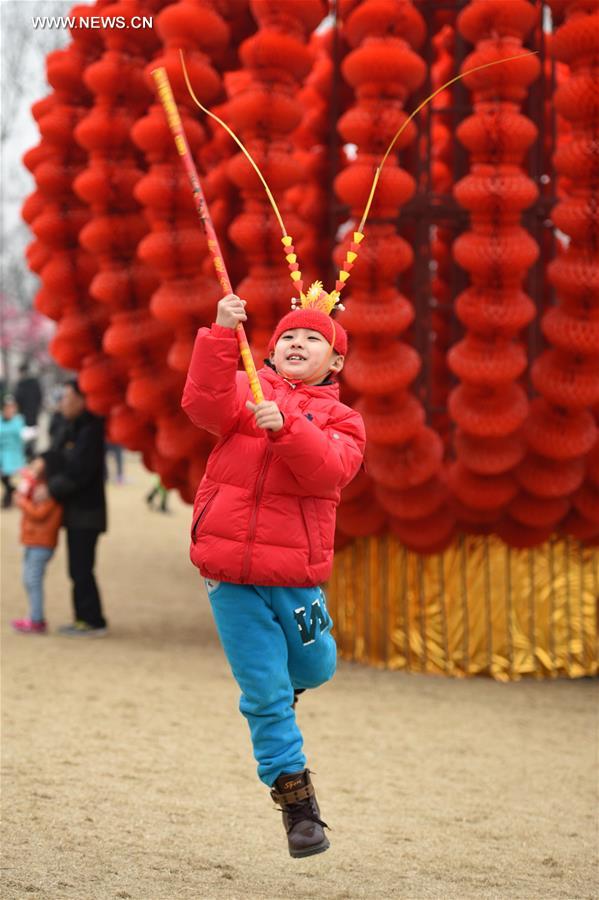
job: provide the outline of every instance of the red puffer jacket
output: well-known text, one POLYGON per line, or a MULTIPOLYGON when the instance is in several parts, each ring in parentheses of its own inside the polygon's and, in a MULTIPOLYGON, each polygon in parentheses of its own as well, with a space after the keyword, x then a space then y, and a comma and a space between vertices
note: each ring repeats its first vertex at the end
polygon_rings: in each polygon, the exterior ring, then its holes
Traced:
POLYGON ((237 371, 239 352, 234 330, 216 325, 198 331, 181 404, 194 424, 221 437, 210 456, 204 476, 196 494, 191 537, 191 559, 205 578, 245 584, 298 586, 312 586, 327 579, 332 568, 335 515, 341 489, 353 479, 361 465, 365 443, 364 427, 360 415, 339 402, 337 384, 311 386, 286 381, 272 369, 264 368, 258 373, 266 399, 276 401, 284 417, 284 426, 278 433, 259 429, 244 402, 252 399, 246 374, 237 371))

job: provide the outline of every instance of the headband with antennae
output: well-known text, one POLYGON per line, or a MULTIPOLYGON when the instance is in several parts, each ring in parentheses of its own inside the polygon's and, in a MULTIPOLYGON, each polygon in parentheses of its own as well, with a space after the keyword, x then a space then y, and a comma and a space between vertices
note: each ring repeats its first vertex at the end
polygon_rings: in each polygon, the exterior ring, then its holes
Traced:
POLYGON ((462 72, 439 87, 414 109, 395 134, 375 171, 371 188, 358 229, 353 232, 353 238, 332 292, 326 294, 321 281, 315 281, 304 295, 302 275, 298 264, 292 237, 287 232, 280 211, 269 187, 257 164, 243 143, 226 123, 202 104, 194 93, 186 68, 183 51, 179 51, 184 78, 189 94, 194 102, 202 111, 221 125, 238 145, 255 170, 263 185, 283 234, 282 242, 292 281, 300 294, 300 302, 292 301, 292 309, 297 307, 318 309, 329 314, 336 308, 342 310, 343 306, 339 302, 340 293, 348 279, 358 254, 359 246, 364 237, 364 228, 373 200, 383 167, 397 141, 410 122, 427 104, 448 87, 470 74, 495 65, 535 55, 538 51, 531 51, 485 63, 462 72))

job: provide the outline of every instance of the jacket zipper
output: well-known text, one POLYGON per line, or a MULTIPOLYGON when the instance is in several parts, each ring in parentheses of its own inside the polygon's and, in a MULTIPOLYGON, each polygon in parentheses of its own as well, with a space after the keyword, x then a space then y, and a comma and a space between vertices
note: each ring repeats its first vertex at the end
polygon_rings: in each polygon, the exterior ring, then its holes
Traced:
POLYGON ((254 495, 252 510, 248 532, 247 545, 241 575, 241 582, 244 583, 249 573, 251 557, 255 536, 259 504, 262 494, 267 469, 269 465, 272 454, 272 449, 269 444, 266 449, 264 457, 256 483, 256 487, 254 495))
POLYGON ((218 486, 208 499, 201 510, 196 518, 192 528, 192 543, 196 544, 196 535, 197 529, 203 517, 204 517, 216 496, 218 492, 218 486))
MULTIPOLYGON (((272 455, 272 449, 269 443, 266 449, 264 457, 256 483, 256 489, 254 495, 253 505, 248 534, 248 541, 241 573, 241 580, 243 584, 249 573, 254 540, 255 536, 259 503, 261 499, 266 474, 272 455)), ((290 394, 284 397, 279 404, 279 410, 283 415, 290 394)), ((295 385, 290 384, 290 389, 295 390, 295 385)))

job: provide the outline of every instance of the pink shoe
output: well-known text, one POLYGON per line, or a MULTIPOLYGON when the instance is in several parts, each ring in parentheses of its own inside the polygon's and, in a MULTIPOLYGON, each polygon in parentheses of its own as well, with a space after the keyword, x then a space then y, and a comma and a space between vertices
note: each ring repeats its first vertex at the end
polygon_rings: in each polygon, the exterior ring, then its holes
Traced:
POLYGON ((27 619, 16 619, 11 621, 11 625, 15 631, 28 634, 45 634, 47 631, 47 626, 45 621, 38 622, 27 619))

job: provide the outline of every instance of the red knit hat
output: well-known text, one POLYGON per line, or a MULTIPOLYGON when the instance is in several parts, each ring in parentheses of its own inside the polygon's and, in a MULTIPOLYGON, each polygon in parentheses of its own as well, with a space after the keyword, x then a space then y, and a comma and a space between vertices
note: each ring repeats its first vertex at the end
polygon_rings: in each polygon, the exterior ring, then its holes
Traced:
POLYGON ((279 322, 270 340, 268 350, 272 351, 282 334, 290 329, 303 328, 315 331, 322 335, 338 354, 345 356, 347 354, 348 342, 347 334, 344 328, 327 314, 318 310, 308 308, 304 309, 296 309, 285 315, 279 322))

